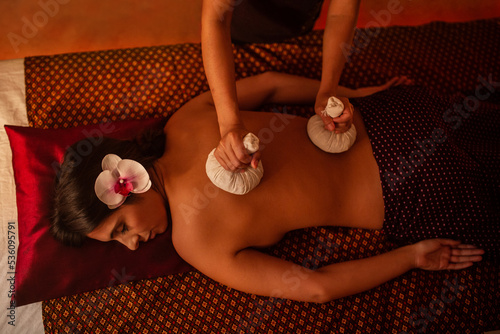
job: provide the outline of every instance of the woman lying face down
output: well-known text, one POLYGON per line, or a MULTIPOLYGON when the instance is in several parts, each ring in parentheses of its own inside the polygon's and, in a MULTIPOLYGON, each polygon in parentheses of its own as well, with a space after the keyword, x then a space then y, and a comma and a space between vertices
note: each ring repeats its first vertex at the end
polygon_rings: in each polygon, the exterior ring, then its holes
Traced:
MULTIPOLYGON (((343 154, 329 154, 320 150, 310 142, 306 130, 307 119, 290 115, 250 111, 241 113, 249 129, 261 139, 260 153, 266 171, 259 185, 246 195, 240 196, 225 192, 214 186, 206 175, 205 164, 209 152, 219 144, 220 138, 216 113, 209 93, 204 93, 186 104, 170 118, 165 127, 164 137, 157 137, 150 142, 161 145, 152 149, 154 145, 138 146, 135 142, 107 139, 93 151, 84 162, 75 165, 70 158, 64 161, 56 187, 52 232, 56 238, 68 244, 78 245, 87 237, 106 242, 116 240, 131 249, 137 249, 141 242, 148 242, 171 226, 173 246, 184 260, 214 280, 244 292, 303 301, 323 302, 371 289, 414 268, 429 270, 463 269, 482 259, 483 250, 448 239, 426 240, 373 257, 328 265, 314 271, 304 268, 300 289, 281 278, 294 264, 260 252, 259 248, 277 244, 288 231, 315 226, 343 226, 355 228, 382 229, 384 220, 384 204, 378 168, 362 118, 355 110, 352 121, 358 132, 355 144, 343 154), (103 161, 108 153, 113 155, 109 174, 110 186, 96 181, 103 171, 103 161), (134 161, 145 169, 147 180, 142 177, 141 169, 129 161, 134 161), (120 160, 130 164, 137 167, 119 167, 120 160)), ((278 73, 266 73, 238 81, 238 101, 240 110, 255 110, 265 103, 294 104, 313 104, 319 85, 319 81, 278 73)), ((338 94, 348 97, 366 96, 394 85, 409 83, 405 77, 393 79, 385 85, 354 90, 340 87, 338 94)))

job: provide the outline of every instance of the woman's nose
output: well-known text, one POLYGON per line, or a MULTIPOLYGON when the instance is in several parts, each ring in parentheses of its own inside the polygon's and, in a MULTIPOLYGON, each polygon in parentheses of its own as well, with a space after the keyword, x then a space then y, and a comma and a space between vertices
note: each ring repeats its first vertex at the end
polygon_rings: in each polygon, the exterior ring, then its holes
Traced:
POLYGON ((120 244, 121 243, 131 250, 137 250, 139 246, 139 237, 136 235, 137 236, 127 237, 119 239, 120 244))

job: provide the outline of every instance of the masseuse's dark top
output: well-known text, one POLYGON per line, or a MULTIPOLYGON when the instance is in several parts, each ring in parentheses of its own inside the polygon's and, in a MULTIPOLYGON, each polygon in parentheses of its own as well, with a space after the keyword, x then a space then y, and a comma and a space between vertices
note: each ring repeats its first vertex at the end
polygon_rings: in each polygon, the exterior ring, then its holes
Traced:
POLYGON ((313 29, 315 22, 321 11, 323 0, 236 0, 233 15, 231 29, 231 35, 234 42, 265 43, 279 42, 283 40, 305 34, 313 29))

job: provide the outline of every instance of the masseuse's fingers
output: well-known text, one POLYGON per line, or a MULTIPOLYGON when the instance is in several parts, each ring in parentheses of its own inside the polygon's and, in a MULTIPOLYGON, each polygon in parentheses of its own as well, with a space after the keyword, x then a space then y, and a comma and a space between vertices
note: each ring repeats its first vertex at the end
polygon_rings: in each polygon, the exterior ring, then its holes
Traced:
POLYGON ((349 102, 346 98, 345 100, 347 101, 341 101, 343 102, 345 107, 343 113, 339 116, 333 119, 334 125, 335 123, 335 128, 334 132, 337 133, 343 133, 349 130, 352 125, 354 107, 349 102))
POLYGON ((232 163, 230 163, 230 161, 227 157, 225 150, 221 149, 221 145, 219 144, 214 153, 214 155, 219 163, 223 168, 227 170, 231 170, 231 167, 233 167, 232 163))
POLYGON ((234 172, 240 169, 245 167, 245 164, 241 162, 237 155, 246 154, 244 149, 238 153, 233 150, 232 146, 226 147, 220 143, 214 154, 216 158, 223 168, 230 171, 234 172))
POLYGON ((329 97, 332 95, 328 92, 318 92, 315 103, 314 109, 316 114, 322 119, 326 129, 329 131, 333 131, 335 127, 334 122, 333 124, 333 119, 327 115, 324 114, 324 111, 327 105, 329 97))
POLYGON ((261 155, 260 151, 258 151, 253 154, 252 155, 252 160, 250 164, 251 167, 253 168, 257 168, 260 160, 261 159, 261 155))
POLYGON ((253 158, 247 153, 243 143, 243 137, 248 131, 241 129, 236 129, 227 132, 221 139, 214 154, 217 160, 224 169, 234 172, 242 168, 246 168, 253 158))
POLYGON ((321 118, 324 124, 324 128, 329 131, 334 131, 337 133, 342 133, 348 130, 352 123, 352 106, 349 101, 347 97, 336 97, 341 101, 344 106, 344 108, 340 116, 333 118, 328 115, 324 112, 326 107, 327 107, 328 101, 332 94, 326 93, 318 93, 316 98, 315 109, 316 114, 321 118))
POLYGON ((224 169, 231 171, 233 171, 237 170, 240 163, 235 154, 231 146, 227 147, 220 143, 217 148, 214 154, 216 158, 224 169))

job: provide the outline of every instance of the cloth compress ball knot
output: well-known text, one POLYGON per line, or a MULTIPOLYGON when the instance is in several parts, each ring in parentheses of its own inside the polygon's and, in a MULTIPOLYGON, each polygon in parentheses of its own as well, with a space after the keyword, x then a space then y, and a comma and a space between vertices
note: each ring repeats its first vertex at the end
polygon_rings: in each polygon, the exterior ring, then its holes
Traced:
MULTIPOLYGON (((307 130, 310 140, 323 151, 331 153, 340 153, 349 149, 355 142, 357 133, 354 124, 352 124, 349 130, 343 133, 339 134, 326 130, 323 121, 319 115, 314 115, 309 120, 307 126, 307 130)), ((333 118, 340 116, 344 108, 343 103, 337 98, 333 96, 329 98, 326 108, 323 112, 333 118)))
MULTIPOLYGON (((262 163, 260 160, 257 168, 247 167, 244 172, 233 172, 225 170, 216 159, 214 155, 215 149, 213 149, 208 156, 206 164, 206 171, 207 175, 214 185, 221 189, 233 194, 243 195, 254 189, 259 184, 264 172, 262 163)), ((252 154, 258 151, 259 147, 259 141, 258 137, 251 133, 244 136, 243 143, 248 154, 252 154)))

